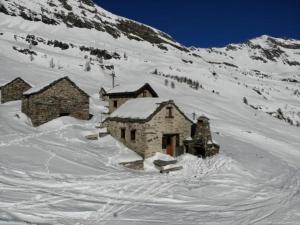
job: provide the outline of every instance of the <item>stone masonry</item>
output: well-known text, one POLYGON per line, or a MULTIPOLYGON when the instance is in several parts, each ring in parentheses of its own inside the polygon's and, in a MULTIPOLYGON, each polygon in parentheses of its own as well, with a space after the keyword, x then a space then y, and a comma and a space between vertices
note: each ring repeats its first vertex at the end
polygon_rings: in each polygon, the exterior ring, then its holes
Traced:
POLYGON ((89 119, 89 96, 67 77, 63 77, 42 88, 38 91, 33 93, 24 94, 22 100, 22 112, 26 114, 31 119, 33 126, 38 126, 61 116, 70 116, 74 117, 78 119, 87 120, 89 119))
MULTIPOLYGON (((162 105, 152 116, 145 121, 121 121, 109 120, 107 121, 108 129, 111 135, 120 141, 128 147, 136 152, 144 158, 152 157, 156 152, 166 153, 166 149, 162 149, 163 135, 166 134, 178 134, 179 138, 179 142, 177 148, 183 148, 183 142, 186 138, 191 136, 191 127, 192 123, 178 108, 172 101, 171 101, 166 104, 162 105), (136 130, 136 137, 135 141, 131 141, 130 136, 130 130, 136 130), (125 138, 121 138, 121 128, 125 129, 126 133, 125 138), (172 107, 172 117, 167 117, 168 113, 168 108, 172 107)), ((174 152, 174 156, 177 156, 176 152, 174 152)))
POLYGON ((31 85, 29 84, 21 78, 19 77, 6 84, 1 87, 1 103, 9 102, 10 101, 21 100, 22 98, 23 93, 31 88, 31 85))

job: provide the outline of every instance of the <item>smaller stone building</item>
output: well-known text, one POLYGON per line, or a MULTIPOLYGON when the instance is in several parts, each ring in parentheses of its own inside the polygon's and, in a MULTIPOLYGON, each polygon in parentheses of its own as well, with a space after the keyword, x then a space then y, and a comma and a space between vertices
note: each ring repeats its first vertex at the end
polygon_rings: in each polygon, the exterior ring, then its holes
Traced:
POLYGON ((212 156, 219 153, 219 150, 220 146, 213 142, 213 141, 210 129, 209 119, 205 116, 200 116, 197 121, 197 123, 192 126, 192 139, 184 141, 186 152, 203 158, 212 156))
POLYGON ((177 156, 184 153, 184 140, 191 136, 191 127, 193 123, 178 107, 172 100, 166 100, 158 98, 138 98, 129 100, 114 112, 104 121, 111 135, 144 158, 151 157, 157 152, 168 154, 172 156, 177 156))
POLYGON ((21 78, 19 77, 18 77, 13 80, 5 84, 4 84, 0 87, 1 93, 1 103, 9 102, 10 101, 21 100, 23 93, 31 88, 32 86, 21 78))
MULTIPOLYGON (((130 99, 137 98, 154 97, 158 97, 158 95, 151 86, 147 83, 143 85, 138 84, 126 85, 119 86, 112 89, 108 91, 104 94, 102 98, 104 99, 107 97, 109 104, 109 113, 113 112, 123 104, 130 99)), ((103 88, 102 93, 106 92, 103 88)))
POLYGON ((31 119, 33 126, 38 126, 59 117, 64 116, 71 116, 80 119, 84 120, 88 120, 90 116, 89 111, 89 95, 81 89, 68 77, 63 77, 50 83, 38 86, 27 91, 23 94, 22 101, 22 112, 26 114, 31 119))

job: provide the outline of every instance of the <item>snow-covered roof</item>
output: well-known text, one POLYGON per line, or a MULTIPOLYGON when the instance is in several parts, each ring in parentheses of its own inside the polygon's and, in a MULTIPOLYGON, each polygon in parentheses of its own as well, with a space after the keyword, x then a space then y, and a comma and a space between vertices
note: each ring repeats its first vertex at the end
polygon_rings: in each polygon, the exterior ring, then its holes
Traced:
POLYGON ((13 82, 14 81, 19 79, 23 81, 32 87, 34 86, 30 83, 26 81, 20 77, 17 77, 13 79, 12 80, 1 83, 0 82, 0 87, 2 87, 8 84, 13 82))
POLYGON ((135 98, 137 99, 132 99, 127 101, 111 114, 109 118, 116 118, 142 119, 146 119, 151 115, 157 110, 161 103, 163 103, 171 101, 171 100, 159 98, 135 98))
POLYGON ((107 93, 111 94, 115 93, 128 92, 134 92, 141 88, 144 84, 127 84, 129 85, 124 85, 118 86, 114 88, 107 91, 107 93))
POLYGON ((68 76, 64 76, 66 77, 63 77, 50 81, 42 83, 30 89, 25 92, 24 91, 24 95, 31 95, 39 92, 45 89, 46 89, 52 85, 53 85, 60 81, 61 80, 66 79, 70 81, 73 85, 87 95, 89 95, 84 92, 81 88, 79 88, 68 76))
POLYGON ((153 96, 158 96, 151 86, 147 83, 134 83, 136 84, 121 85, 109 90, 105 90, 107 91, 107 95, 123 94, 128 94, 138 92, 138 91, 143 89, 144 88, 148 88, 153 94, 153 96))
POLYGON ((131 99, 126 102, 122 105, 110 115, 107 119, 108 120, 133 120, 144 121, 149 119, 153 115, 158 112, 160 107, 165 105, 169 103, 174 105, 183 116, 189 121, 193 123, 193 122, 185 113, 180 110, 173 100, 162 98, 138 98, 134 99, 131 99))

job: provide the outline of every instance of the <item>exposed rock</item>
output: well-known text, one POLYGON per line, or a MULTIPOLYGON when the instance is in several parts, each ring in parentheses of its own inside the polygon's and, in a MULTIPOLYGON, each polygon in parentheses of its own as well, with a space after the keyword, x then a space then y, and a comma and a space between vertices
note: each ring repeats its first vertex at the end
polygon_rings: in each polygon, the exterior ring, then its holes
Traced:
POLYGON ((96 134, 91 134, 84 137, 87 139, 90 140, 98 140, 98 135, 96 134))

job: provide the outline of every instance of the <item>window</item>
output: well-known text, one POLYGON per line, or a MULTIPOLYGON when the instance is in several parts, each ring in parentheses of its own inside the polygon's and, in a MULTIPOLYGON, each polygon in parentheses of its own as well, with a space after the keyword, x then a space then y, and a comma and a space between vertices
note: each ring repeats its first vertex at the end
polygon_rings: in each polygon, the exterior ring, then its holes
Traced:
POLYGON ((131 130, 131 141, 135 141, 136 139, 136 130, 131 130))
POLYGON ((167 107, 167 114, 166 118, 173 118, 172 109, 172 107, 167 107))
POLYGON ((126 133, 126 129, 125 128, 121 128, 121 138, 124 139, 125 139, 126 133))
POLYGON ((143 97, 147 97, 147 92, 145 91, 143 91, 142 95, 143 93, 143 97))
POLYGON ((117 100, 114 100, 113 103, 114 108, 117 108, 118 104, 117 105, 117 100))

